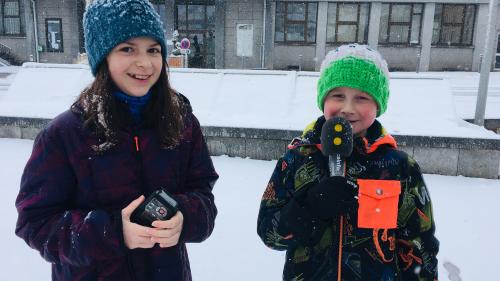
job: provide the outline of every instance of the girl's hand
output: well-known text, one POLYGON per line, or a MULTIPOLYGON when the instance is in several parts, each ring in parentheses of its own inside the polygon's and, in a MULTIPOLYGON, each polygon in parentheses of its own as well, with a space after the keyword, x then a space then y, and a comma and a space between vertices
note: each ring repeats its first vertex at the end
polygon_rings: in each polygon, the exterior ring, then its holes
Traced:
POLYGON ((148 233, 151 237, 150 241, 153 243, 159 243, 160 247, 165 248, 174 246, 178 244, 179 238, 182 230, 183 224, 183 217, 182 212, 178 211, 171 219, 164 221, 157 220, 152 223, 153 228, 148 229, 148 233))
POLYGON ((133 211, 144 201, 145 197, 142 195, 133 201, 126 207, 121 211, 122 217, 123 232, 124 240, 125 244, 128 249, 143 248, 152 248, 156 242, 152 242, 152 238, 149 232, 152 228, 145 227, 131 222, 130 217, 133 211))

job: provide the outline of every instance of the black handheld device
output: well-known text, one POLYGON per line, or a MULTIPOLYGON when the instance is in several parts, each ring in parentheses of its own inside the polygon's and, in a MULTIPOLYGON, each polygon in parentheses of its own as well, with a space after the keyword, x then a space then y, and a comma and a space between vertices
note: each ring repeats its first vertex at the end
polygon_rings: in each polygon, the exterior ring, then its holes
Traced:
POLYGON ((154 192, 143 201, 134 211, 131 216, 131 222, 139 224, 145 226, 150 227, 153 221, 160 220, 167 220, 173 217, 176 213, 178 209, 178 204, 169 193, 162 189, 159 189, 154 192))
POLYGON ((339 117, 334 117, 327 120, 322 126, 321 137, 322 153, 329 158, 329 164, 330 176, 345 176, 345 159, 351 155, 353 148, 353 136, 351 124, 343 118, 339 117))

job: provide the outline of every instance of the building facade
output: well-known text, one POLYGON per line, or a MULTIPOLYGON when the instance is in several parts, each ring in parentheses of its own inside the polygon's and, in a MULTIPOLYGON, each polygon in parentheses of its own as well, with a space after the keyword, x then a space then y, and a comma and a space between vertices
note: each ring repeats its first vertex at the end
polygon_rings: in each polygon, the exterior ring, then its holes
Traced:
MULTIPOLYGON (((317 71, 326 53, 337 46, 349 42, 363 43, 378 49, 388 61, 391 70, 410 71, 477 71, 480 67, 484 49, 489 8, 488 0, 427 0, 413 1, 409 0, 357 1, 327 1, 217 0, 152 0, 153 4, 165 22, 168 48, 172 48, 172 35, 176 29, 180 38, 188 38, 190 42, 189 66, 201 68, 290 69, 317 71)), ((0 0, 0 57, 5 60, 34 61, 53 63, 72 63, 78 60, 79 54, 84 52, 81 22, 85 5, 85 0, 0 0)), ((493 55, 492 69, 500 69, 500 8, 497 13, 494 44, 498 47, 493 55)))

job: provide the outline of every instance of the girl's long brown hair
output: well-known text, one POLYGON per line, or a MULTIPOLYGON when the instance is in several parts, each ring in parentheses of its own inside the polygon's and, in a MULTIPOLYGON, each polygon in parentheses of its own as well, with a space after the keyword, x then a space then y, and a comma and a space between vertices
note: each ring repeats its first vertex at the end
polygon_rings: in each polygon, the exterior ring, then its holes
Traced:
MULTIPOLYGON (((103 60, 96 74, 96 77, 92 84, 81 93, 73 106, 73 110, 78 106, 83 113, 84 123, 84 127, 90 129, 95 132, 98 142, 91 147, 97 152, 103 152, 116 145, 118 128, 123 123, 122 119, 124 115, 119 110, 119 105, 113 96, 113 91, 116 89, 110 75, 107 61, 103 60)), ((154 126, 160 141, 162 148, 167 149, 175 147, 180 142, 183 126, 183 116, 188 109, 176 91, 171 88, 167 74, 168 68, 165 60, 158 80, 151 89, 152 95, 145 107, 143 111, 143 119, 146 124, 154 126)))

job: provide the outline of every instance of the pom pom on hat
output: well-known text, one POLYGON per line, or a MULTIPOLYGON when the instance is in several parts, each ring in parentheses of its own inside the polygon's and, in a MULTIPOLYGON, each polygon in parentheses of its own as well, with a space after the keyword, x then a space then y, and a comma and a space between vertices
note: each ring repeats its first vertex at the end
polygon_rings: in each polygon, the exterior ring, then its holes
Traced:
POLYGON ((317 101, 319 109, 323 112, 324 100, 328 93, 335 88, 340 87, 346 87, 355 88, 367 93, 374 98, 378 106, 377 117, 386 112, 389 95, 389 73, 387 63, 377 51, 365 45, 353 44, 349 44, 343 45, 334 50, 330 51, 325 57, 321 65, 321 72, 317 87, 317 101))

